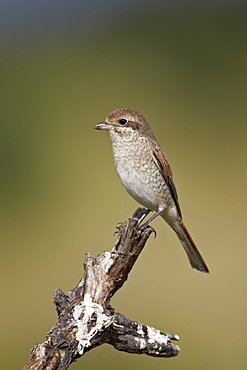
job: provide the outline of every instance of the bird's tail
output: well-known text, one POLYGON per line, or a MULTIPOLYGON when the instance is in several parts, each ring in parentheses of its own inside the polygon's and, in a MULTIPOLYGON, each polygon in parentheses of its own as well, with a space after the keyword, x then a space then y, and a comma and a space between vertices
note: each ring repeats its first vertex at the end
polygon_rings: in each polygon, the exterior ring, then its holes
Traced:
POLYGON ((202 272, 208 273, 209 271, 208 267, 207 266, 190 235, 187 229, 182 220, 180 222, 180 220, 176 223, 176 227, 174 229, 187 254, 189 260, 192 267, 202 272))

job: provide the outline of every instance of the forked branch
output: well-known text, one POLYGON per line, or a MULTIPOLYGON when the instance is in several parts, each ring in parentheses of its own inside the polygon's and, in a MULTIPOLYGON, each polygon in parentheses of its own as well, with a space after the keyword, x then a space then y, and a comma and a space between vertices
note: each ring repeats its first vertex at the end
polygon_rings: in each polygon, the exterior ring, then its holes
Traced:
POLYGON ((77 286, 65 295, 59 288, 54 292, 54 301, 58 314, 58 320, 48 333, 46 341, 33 347, 29 355, 30 361, 23 369, 50 369, 67 369, 72 362, 91 349, 104 343, 109 343, 119 350, 131 353, 142 354, 159 357, 173 357, 179 353, 179 347, 172 344, 170 340, 179 340, 178 336, 162 332, 158 330, 131 320, 121 314, 114 311, 110 304, 110 300, 117 290, 121 288, 151 233, 153 230, 150 226, 143 230, 138 227, 140 220, 145 216, 146 210, 139 208, 127 222, 118 225, 118 238, 111 252, 103 252, 95 258, 86 252, 84 264, 85 273, 77 286))

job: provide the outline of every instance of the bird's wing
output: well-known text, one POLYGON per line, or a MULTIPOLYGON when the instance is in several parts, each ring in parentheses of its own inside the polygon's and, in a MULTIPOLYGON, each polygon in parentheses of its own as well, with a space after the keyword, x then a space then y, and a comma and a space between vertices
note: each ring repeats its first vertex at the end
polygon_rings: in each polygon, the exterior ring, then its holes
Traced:
POLYGON ((155 160, 159 169, 159 170, 167 184, 171 193, 177 209, 179 216, 182 218, 181 210, 179 205, 177 191, 173 180, 173 176, 171 168, 165 155, 162 149, 159 145, 155 140, 151 140, 151 144, 154 157, 155 160))

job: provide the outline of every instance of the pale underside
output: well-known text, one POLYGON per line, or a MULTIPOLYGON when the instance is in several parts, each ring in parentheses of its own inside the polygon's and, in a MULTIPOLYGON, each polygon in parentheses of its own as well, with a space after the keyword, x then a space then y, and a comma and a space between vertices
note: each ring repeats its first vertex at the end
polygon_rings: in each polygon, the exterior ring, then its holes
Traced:
POLYGON ((148 141, 145 137, 140 137, 137 132, 133 140, 129 141, 128 135, 122 135, 115 132, 111 137, 112 141, 112 146, 115 165, 116 170, 121 181, 127 192, 141 205, 151 210, 156 212, 160 210, 164 210, 162 216, 171 226, 176 223, 178 214, 176 207, 169 189, 164 178, 160 172, 152 152, 152 150, 148 141))

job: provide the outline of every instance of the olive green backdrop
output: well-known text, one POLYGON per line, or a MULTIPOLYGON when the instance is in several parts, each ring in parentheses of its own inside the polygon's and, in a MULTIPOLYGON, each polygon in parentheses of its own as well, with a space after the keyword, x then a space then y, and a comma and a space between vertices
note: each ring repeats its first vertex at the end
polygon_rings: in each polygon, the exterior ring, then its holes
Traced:
POLYGON ((95 1, 93 15, 82 7, 78 7, 76 23, 69 12, 77 2, 55 7, 54 14, 40 29, 32 15, 36 7, 22 14, 23 27, 27 24, 31 27, 22 35, 20 24, 15 34, 15 17, 8 27, 14 32, 2 40, 1 75, 3 92, 0 127, 0 163, 1 293, 1 368, 18 369, 25 365, 30 347, 45 340, 45 335, 57 319, 52 294, 57 287, 66 292, 75 286, 83 273, 82 265, 85 252, 90 251, 94 256, 112 248, 116 238, 113 234, 117 223, 126 220, 138 206, 124 191, 114 170, 108 133, 93 131, 94 125, 104 119, 109 112, 118 108, 129 107, 139 110, 151 125, 172 166, 185 221, 210 269, 209 276, 192 270, 176 236, 161 219, 152 223, 157 232, 156 240, 151 237, 124 286, 111 300, 115 309, 132 319, 180 336, 181 353, 174 359, 159 359, 122 353, 107 345, 96 348, 71 365, 71 369, 177 369, 244 369, 246 365, 246 266, 246 179, 247 155, 246 142, 247 88, 246 7, 238 2, 172 2, 127 2, 125 10, 117 3, 106 2, 106 11, 95 1))

